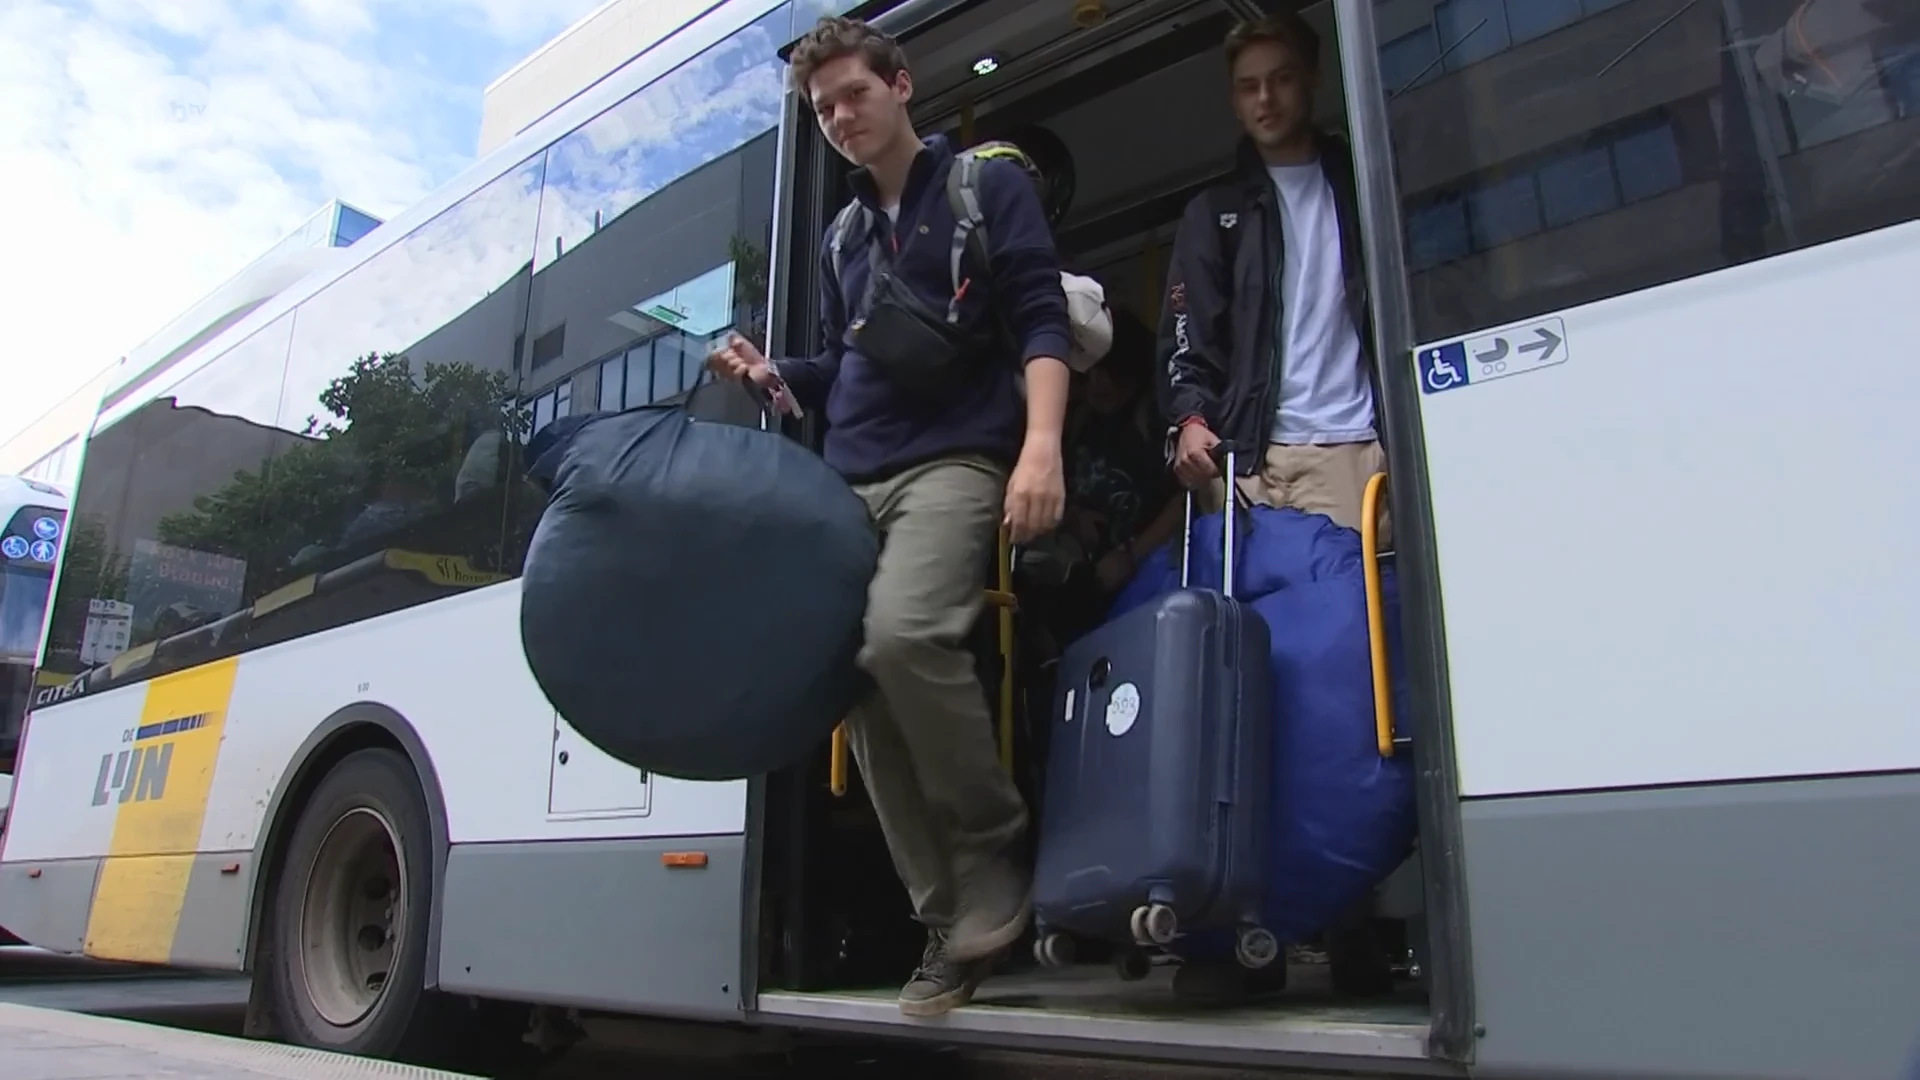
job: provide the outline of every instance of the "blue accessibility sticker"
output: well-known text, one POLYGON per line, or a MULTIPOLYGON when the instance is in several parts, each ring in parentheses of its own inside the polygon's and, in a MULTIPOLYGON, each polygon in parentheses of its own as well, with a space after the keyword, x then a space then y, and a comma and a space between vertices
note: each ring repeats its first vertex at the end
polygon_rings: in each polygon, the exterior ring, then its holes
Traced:
POLYGON ((1417 357, 1422 393, 1433 394, 1555 366, 1566 361, 1569 353, 1564 323, 1559 317, 1546 317, 1491 332, 1418 348, 1417 357))

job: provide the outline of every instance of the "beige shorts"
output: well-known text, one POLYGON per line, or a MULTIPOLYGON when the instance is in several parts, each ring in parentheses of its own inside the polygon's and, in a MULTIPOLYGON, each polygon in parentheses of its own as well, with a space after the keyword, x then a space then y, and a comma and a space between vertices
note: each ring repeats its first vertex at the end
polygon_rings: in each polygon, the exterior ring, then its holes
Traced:
MULTIPOLYGON (((1332 445, 1268 445, 1259 470, 1236 481, 1247 503, 1326 514, 1338 525, 1360 529, 1363 495, 1370 476, 1387 471, 1386 456, 1377 441, 1332 445)), ((1223 504, 1224 480, 1215 479, 1197 500, 1205 513, 1220 509, 1223 504)), ((1389 516, 1384 498, 1379 508, 1379 542, 1382 550, 1391 549, 1391 534, 1389 516)))

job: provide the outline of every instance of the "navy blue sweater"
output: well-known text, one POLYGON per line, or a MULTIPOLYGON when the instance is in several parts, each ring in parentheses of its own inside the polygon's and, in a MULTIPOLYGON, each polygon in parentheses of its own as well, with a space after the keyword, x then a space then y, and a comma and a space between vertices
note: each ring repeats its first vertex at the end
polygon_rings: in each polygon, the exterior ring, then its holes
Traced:
MULTIPOLYGON (((1034 357, 1067 357, 1070 329, 1057 252, 1035 188, 1024 172, 1006 161, 986 160, 978 177, 989 245, 987 281, 978 280, 976 266, 960 310, 968 326, 993 317, 985 305, 997 305, 1018 344, 1018 354, 985 366, 950 398, 928 403, 902 394, 854 346, 847 330, 868 278, 867 242, 856 220, 844 240, 839 275, 824 242, 821 259, 824 350, 811 358, 780 358, 775 366, 803 407, 824 412, 829 425, 823 453, 826 462, 853 482, 878 480, 942 456, 975 452, 1011 464, 1024 438, 1025 414, 1014 377, 1034 357)), ((902 245, 894 263, 897 276, 933 309, 944 312, 953 292, 949 253, 955 223, 944 189, 955 156, 944 137, 932 136, 912 162, 896 227, 882 211, 868 170, 851 173, 850 185, 889 247, 896 232, 902 245)))

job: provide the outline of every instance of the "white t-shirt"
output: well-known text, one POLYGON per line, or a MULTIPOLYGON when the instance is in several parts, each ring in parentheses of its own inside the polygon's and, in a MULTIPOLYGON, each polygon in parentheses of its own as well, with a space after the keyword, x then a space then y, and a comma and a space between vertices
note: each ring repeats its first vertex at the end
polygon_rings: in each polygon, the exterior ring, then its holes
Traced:
POLYGON ((1346 307, 1340 229, 1333 192, 1318 162, 1295 166, 1270 166, 1268 170, 1278 192, 1285 242, 1282 288, 1284 337, 1280 359, 1281 381, 1270 440, 1285 444, 1340 444, 1375 440, 1375 405, 1356 329, 1346 307))

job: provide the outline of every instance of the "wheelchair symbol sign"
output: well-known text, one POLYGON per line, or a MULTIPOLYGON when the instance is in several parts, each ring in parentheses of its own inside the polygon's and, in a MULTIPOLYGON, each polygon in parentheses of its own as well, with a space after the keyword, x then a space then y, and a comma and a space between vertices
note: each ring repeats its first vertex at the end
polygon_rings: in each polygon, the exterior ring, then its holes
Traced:
POLYGON ((1467 386, 1471 381, 1464 342, 1454 342, 1442 345, 1423 347, 1418 354, 1418 364, 1422 393, 1432 394, 1467 386))

